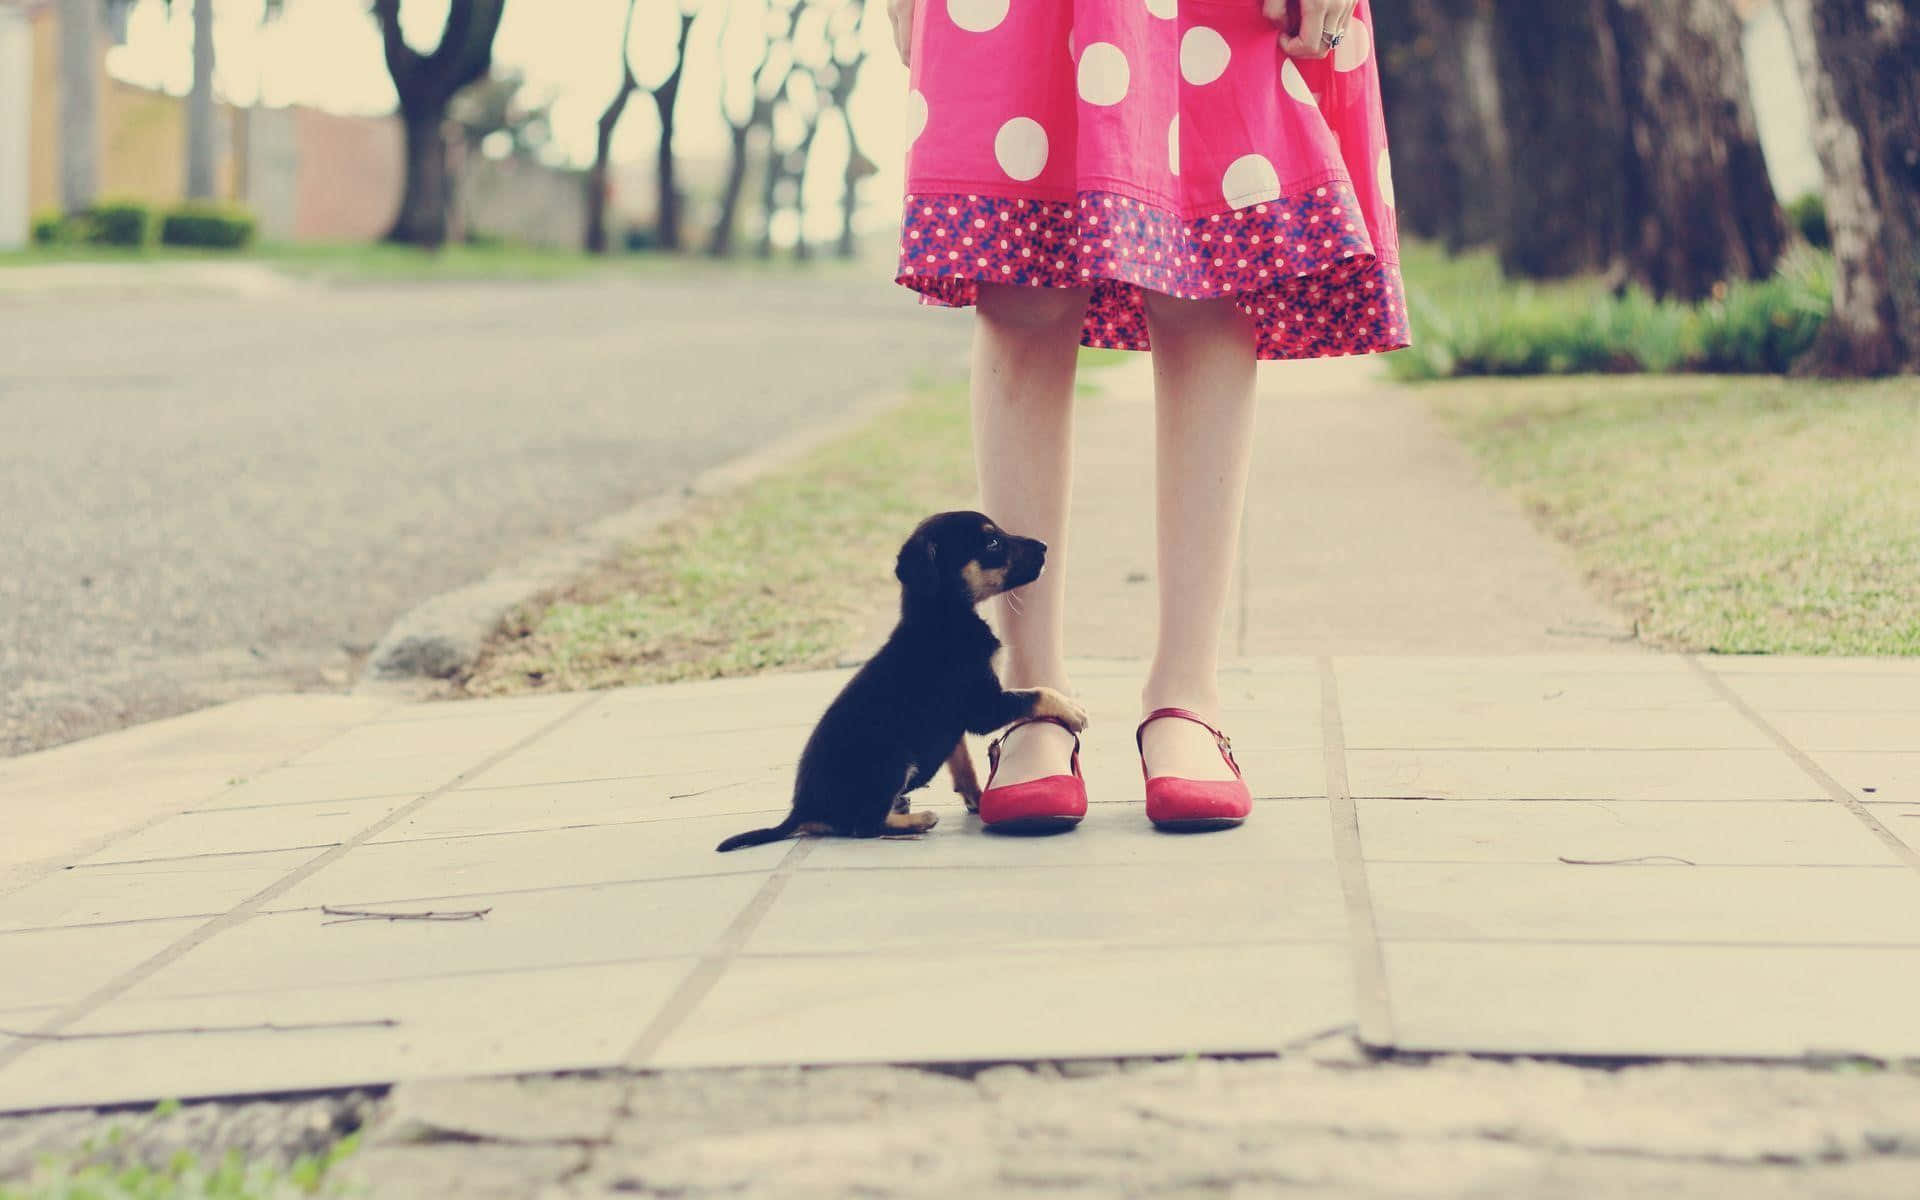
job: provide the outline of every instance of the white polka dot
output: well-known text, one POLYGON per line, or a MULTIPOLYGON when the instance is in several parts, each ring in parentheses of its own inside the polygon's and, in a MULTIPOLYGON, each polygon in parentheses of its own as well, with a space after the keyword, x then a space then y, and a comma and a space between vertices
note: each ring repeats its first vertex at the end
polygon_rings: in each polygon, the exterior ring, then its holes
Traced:
POLYGON ((1169 168, 1173 175, 1180 175, 1179 130, 1179 118, 1177 113, 1170 122, 1167 135, 1169 168))
POLYGON ((1350 23, 1340 46, 1335 49, 1333 59, 1335 69, 1342 72, 1350 72, 1365 64, 1371 52, 1372 40, 1370 30, 1365 22, 1354 18, 1350 23))
POLYGON ((1303 75, 1290 57, 1283 65, 1281 75, 1283 86, 1287 93, 1301 103, 1317 106, 1317 102, 1303 75))
POLYGON ((1174 19, 1177 15, 1177 0, 1145 0, 1147 9, 1150 14, 1161 19, 1174 19))
POLYGON ((1009 13, 1010 0, 947 0, 948 15, 959 28, 972 32, 985 32, 998 26, 1009 13))
POLYGON ((1392 177, 1389 148, 1383 147, 1378 157, 1376 170, 1377 184, 1383 200, 1389 208, 1395 207, 1395 191, 1392 177))
POLYGON ((906 131, 908 145, 914 143, 926 127, 928 116, 928 103, 923 93, 916 89, 910 91, 907 98, 906 131))
POLYGON ((1280 197, 1280 184, 1276 169, 1269 159, 1259 154, 1249 154, 1236 159, 1224 173, 1222 191, 1228 203, 1235 208, 1276 199, 1280 197))
POLYGON ((1080 97, 1088 103, 1100 106, 1109 106, 1119 103, 1127 93, 1130 73, 1128 63, 1123 53, 1117 46, 1107 42, 1095 42, 1084 49, 1079 62, 1077 80, 1080 97))
POLYGON ((1183 36, 1180 47, 1180 67, 1183 78, 1190 84, 1203 85, 1218 79, 1226 69, 1230 55, 1228 44, 1218 32, 1206 26, 1194 26, 1183 36))
POLYGON ((1016 117, 1003 124, 996 135, 994 145, 996 159, 1008 176, 1019 181, 1031 180, 1040 174, 1048 158, 1048 140, 1044 129, 1032 118, 1016 117))

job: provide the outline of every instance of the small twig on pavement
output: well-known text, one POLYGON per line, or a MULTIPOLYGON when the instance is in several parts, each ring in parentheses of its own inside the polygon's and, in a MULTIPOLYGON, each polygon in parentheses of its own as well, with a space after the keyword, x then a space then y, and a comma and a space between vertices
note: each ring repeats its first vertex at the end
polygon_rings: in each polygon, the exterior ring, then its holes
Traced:
POLYGON ((69 1033, 44 1033, 0 1028, 0 1035, 26 1040, 47 1041, 97 1040, 159 1036, 257 1032, 300 1032, 341 1029, 399 1027, 400 1021, 388 1018, 377 1019, 297 1023, 266 1023, 220 1026, 198 1026, 69 1033))
POLYGON ((323 922, 324 926, 370 920, 403 921, 465 921, 482 919, 491 911, 491 907, 478 910, 461 910, 409 912, 386 912, 338 908, 322 905, 321 910, 323 914, 342 919, 323 922))
POLYGON ((1694 861, 1678 856, 1657 854, 1625 858, 1604 860, 1578 859, 1560 855, 1558 862, 1571 865, 1632 865, 1664 862, 1690 866, 1698 865, 1694 861))

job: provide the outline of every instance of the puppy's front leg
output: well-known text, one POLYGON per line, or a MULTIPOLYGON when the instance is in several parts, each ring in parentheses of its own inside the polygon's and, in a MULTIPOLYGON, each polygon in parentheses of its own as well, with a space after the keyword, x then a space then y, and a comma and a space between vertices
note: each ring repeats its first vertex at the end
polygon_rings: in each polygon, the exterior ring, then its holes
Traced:
POLYGON ((962 736, 946 763, 955 794, 959 794, 969 813, 977 813, 981 787, 965 740, 962 736))
POLYGON ((1016 720, 1028 717, 1046 717, 1059 720, 1076 733, 1088 725, 1088 713, 1077 701, 1054 689, 1042 686, 1037 688, 1004 690, 997 693, 974 714, 975 721, 968 726, 970 731, 983 734, 999 729, 1016 720))

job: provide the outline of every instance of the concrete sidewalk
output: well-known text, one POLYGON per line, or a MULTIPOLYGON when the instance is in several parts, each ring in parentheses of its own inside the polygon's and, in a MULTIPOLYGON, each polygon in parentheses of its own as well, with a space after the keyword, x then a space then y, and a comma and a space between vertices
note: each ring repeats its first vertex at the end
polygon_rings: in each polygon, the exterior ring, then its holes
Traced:
POLYGON ((1145 405, 1120 385, 1086 406, 1075 565, 1077 683, 1095 719, 1084 762, 1096 811, 1075 834, 1047 839, 989 838, 954 805, 923 840, 792 842, 716 856, 712 844, 783 809, 799 744, 844 671, 432 706, 341 700, 277 735, 269 704, 220 710, 0 764, 0 812, 39 825, 0 890, 0 1111, 561 1069, 871 1062, 966 1062, 1272 1052, 1348 1032, 1375 1049, 1605 1056, 1920 1057, 1920 662, 1659 656, 1604 636, 1612 618, 1401 394, 1328 387, 1273 398, 1247 531, 1250 550, 1225 719, 1261 805, 1243 830, 1188 838, 1153 834, 1140 811, 1131 724, 1151 611, 1139 523, 1145 405))

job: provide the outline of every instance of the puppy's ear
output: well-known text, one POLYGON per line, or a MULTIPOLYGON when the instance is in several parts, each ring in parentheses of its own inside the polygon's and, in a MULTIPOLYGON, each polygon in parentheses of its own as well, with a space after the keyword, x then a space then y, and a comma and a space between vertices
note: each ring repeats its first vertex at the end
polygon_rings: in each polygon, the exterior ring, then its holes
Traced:
POLYGON ((939 587, 935 561, 937 547, 931 539, 916 537, 905 542, 898 556, 895 573, 897 578, 908 591, 923 594, 931 593, 939 587))

